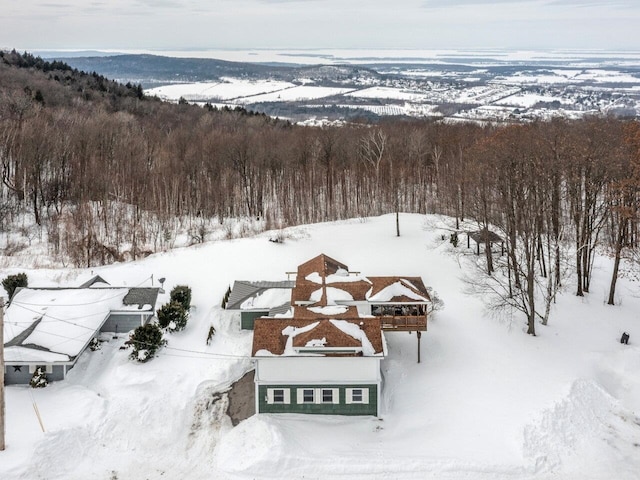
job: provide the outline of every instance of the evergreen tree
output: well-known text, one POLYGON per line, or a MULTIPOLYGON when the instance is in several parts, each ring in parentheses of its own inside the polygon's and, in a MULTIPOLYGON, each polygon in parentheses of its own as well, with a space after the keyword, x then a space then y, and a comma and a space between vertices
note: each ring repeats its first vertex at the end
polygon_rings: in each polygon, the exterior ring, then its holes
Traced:
POLYGON ((158 325, 154 323, 149 323, 149 324, 136 328, 126 343, 134 348, 129 356, 132 360, 136 360, 140 362, 146 362, 153 358, 160 347, 166 344, 166 340, 164 340, 162 332, 158 325))
POLYGON ((211 325, 209 330, 206 342, 207 345, 210 345, 211 342, 216 332, 216 331, 213 325, 211 325))
POLYGON ((186 327, 188 316, 182 304, 176 301, 173 301, 162 306, 157 312, 158 320, 160 327, 167 329, 170 331, 178 331, 183 329, 186 327))
POLYGON ((48 384, 48 380, 46 374, 45 368, 41 366, 38 366, 35 371, 30 382, 30 386, 33 388, 45 388, 48 384))
POLYGON ((28 287, 28 278, 26 273, 19 273, 14 275, 10 275, 2 281, 2 285, 6 291, 8 295, 10 301, 15 291, 19 287, 28 287))
POLYGON ((185 311, 188 312, 190 308, 191 304, 191 291, 190 287, 183 285, 178 285, 171 290, 170 295, 170 301, 180 303, 185 311))
POLYGON ((226 306, 228 302, 231 291, 231 286, 229 286, 223 298, 221 306, 224 309, 226 306))

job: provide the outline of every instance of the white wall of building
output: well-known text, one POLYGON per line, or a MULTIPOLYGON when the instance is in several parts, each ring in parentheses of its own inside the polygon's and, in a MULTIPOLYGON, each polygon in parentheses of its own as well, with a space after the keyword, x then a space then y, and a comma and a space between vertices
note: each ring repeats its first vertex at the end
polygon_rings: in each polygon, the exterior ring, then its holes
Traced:
POLYGON ((277 383, 300 382, 308 383, 371 382, 377 383, 380 379, 380 363, 382 357, 267 357, 258 359, 256 371, 256 382, 272 382, 277 383))

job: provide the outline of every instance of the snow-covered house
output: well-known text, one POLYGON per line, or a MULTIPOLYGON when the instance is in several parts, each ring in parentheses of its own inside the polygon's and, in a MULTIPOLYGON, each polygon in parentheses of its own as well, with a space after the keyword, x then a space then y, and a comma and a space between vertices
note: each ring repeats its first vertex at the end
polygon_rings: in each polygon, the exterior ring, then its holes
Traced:
POLYGON ((256 409, 257 413, 297 413, 363 415, 378 415, 382 381, 380 363, 387 354, 384 331, 426 331, 426 308, 431 298, 419 277, 365 277, 349 271, 347 266, 325 255, 320 255, 299 266, 294 286, 291 292, 291 306, 287 312, 255 319, 252 355, 256 363, 255 379, 256 409))
POLYGON ((68 370, 74 366, 79 356, 100 331, 116 331, 112 327, 118 326, 118 331, 123 332, 147 322, 154 312, 158 289, 120 288, 100 288, 21 288, 16 291, 6 311, 4 325, 5 384, 28 384, 37 366, 43 366, 50 381, 64 379, 68 370))

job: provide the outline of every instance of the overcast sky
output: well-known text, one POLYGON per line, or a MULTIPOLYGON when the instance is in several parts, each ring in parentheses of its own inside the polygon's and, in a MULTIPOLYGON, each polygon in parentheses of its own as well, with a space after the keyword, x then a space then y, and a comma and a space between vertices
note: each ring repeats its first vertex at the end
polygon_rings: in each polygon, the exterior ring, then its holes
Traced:
POLYGON ((0 0, 0 48, 38 49, 155 49, 159 50, 249 48, 363 48, 452 49, 491 48, 522 49, 591 49, 640 50, 640 0, 301 0, 0 0))

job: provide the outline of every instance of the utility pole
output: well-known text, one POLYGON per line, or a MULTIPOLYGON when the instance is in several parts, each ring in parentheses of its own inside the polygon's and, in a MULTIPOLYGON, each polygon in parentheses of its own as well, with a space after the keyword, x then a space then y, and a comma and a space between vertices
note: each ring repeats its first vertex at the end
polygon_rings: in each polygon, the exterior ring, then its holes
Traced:
POLYGON ((5 413, 4 380, 5 365, 4 358, 4 300, 0 297, 0 451, 5 451, 5 413))

